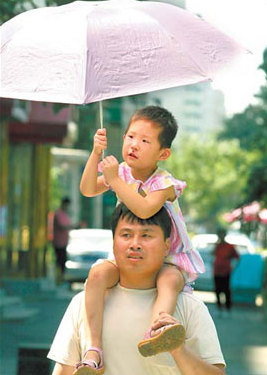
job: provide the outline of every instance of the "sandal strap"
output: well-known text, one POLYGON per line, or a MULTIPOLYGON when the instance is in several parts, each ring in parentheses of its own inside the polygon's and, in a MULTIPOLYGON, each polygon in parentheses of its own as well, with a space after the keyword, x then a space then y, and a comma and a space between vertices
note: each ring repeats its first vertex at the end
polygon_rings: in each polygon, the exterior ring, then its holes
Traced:
POLYGON ((171 324, 169 325, 163 326, 158 329, 159 333, 157 335, 153 336, 151 336, 152 330, 152 328, 151 328, 145 333, 144 340, 150 339, 150 338, 158 336, 159 334, 167 328, 171 326, 171 324))
MULTIPOLYGON (((97 368, 99 368, 103 367, 103 350, 101 348, 95 347, 91 347, 85 352, 84 356, 90 351, 94 351, 98 353, 100 360, 99 364, 97 364, 97 368)), ((95 362, 94 360, 93 362, 95 362)))
POLYGON ((78 362, 75 366, 76 370, 77 369, 80 367, 88 366, 89 367, 98 369, 97 368, 99 367, 96 361, 92 360, 87 360, 85 359, 80 362, 78 362))

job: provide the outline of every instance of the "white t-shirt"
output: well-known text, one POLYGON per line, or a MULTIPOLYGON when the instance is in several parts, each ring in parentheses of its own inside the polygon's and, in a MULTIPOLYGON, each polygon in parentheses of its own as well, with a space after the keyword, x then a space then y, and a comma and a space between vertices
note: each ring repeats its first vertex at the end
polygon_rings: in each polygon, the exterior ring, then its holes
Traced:
MULTIPOLYGON (((180 371, 169 353, 162 353, 152 357, 143 357, 138 353, 137 345, 144 335, 149 326, 152 308, 157 293, 156 289, 141 290, 127 289, 118 285, 108 291, 105 306, 103 329, 103 345, 105 369, 105 375, 179 375, 180 371)), ((192 294, 186 293, 180 293, 174 316, 183 324, 186 330, 186 346, 208 363, 213 364, 225 364, 214 324, 206 306, 192 294)), ((90 344, 85 342, 85 338, 82 321, 84 310, 84 291, 74 297, 65 313, 48 354, 48 358, 60 363, 73 366, 80 361, 90 344)))

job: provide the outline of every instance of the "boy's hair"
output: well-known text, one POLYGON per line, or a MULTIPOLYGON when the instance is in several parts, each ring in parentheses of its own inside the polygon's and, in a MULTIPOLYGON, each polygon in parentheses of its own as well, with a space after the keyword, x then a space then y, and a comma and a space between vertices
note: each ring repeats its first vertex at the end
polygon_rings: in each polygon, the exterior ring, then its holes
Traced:
POLYGON ((137 223, 143 225, 155 225, 159 226, 162 230, 164 235, 164 239, 169 238, 171 233, 171 226, 172 226, 170 217, 165 208, 163 207, 154 215, 147 219, 142 219, 138 217, 129 210, 125 204, 121 203, 115 208, 112 217, 111 226, 113 238, 120 218, 125 219, 130 223, 137 223))
POLYGON ((142 119, 145 119, 155 124, 161 128, 161 131, 159 135, 159 141, 162 148, 170 148, 173 140, 176 135, 178 130, 178 126, 177 122, 172 114, 167 110, 161 107, 157 106, 148 106, 138 110, 134 113, 130 119, 128 126, 125 132, 126 135, 132 122, 142 119))

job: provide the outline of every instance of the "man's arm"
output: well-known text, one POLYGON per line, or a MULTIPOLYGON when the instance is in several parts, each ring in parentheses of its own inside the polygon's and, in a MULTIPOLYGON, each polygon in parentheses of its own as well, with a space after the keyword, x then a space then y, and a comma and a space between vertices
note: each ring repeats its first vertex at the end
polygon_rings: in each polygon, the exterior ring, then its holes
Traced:
MULTIPOLYGON (((211 364, 202 359, 199 355, 195 354, 190 348, 183 344, 178 348, 172 351, 171 354, 176 363, 176 364, 182 375, 221 375, 225 374, 224 367, 225 367, 223 363, 211 364)), ((170 315, 166 313, 161 313, 157 321, 153 324, 152 329, 156 331, 158 329, 164 326, 169 325, 175 324, 179 323, 177 319, 170 315)))
POLYGON ((74 367, 66 365, 60 363, 56 363, 53 371, 52 375, 72 375, 74 370, 74 367))
POLYGON ((224 365, 222 364, 210 364, 206 362, 195 354, 188 348, 183 344, 181 347, 175 350, 171 353, 182 375, 220 375, 225 374, 224 365))

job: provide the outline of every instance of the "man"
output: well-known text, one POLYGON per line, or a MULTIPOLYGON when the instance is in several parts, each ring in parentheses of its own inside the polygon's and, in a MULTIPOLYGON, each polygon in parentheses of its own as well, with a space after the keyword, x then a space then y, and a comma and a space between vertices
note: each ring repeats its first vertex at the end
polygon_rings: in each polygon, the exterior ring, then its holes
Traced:
MULTIPOLYGON (((151 218, 144 220, 138 218, 123 204, 119 204, 115 210, 113 217, 112 225, 114 240, 114 255, 120 271, 120 283, 109 291, 106 297, 103 328, 103 348, 105 355, 105 375, 223 375, 225 364, 221 351, 214 324, 205 305, 192 294, 188 293, 181 293, 178 299, 176 312, 173 317, 163 312, 154 325, 155 335, 160 327, 181 322, 186 330, 186 336, 185 343, 170 353, 163 353, 152 357, 144 358, 138 353, 137 345, 149 323, 153 304, 156 297, 156 278, 159 271, 169 250, 169 239, 171 227, 170 219, 164 208, 151 218)), ((84 309, 83 291, 74 297, 67 310, 61 323, 49 353, 48 357, 57 362, 52 375, 72 375, 75 363, 81 360, 90 343, 86 342, 82 324, 84 309)))
POLYGON ((65 271, 66 253, 66 249, 68 241, 69 230, 73 228, 71 221, 68 214, 68 210, 71 202, 69 198, 67 196, 61 200, 61 205, 59 209, 55 211, 54 215, 53 224, 53 244, 56 257, 57 273, 57 283, 61 283, 65 271))
POLYGON ((236 250, 234 246, 230 244, 225 241, 226 231, 224 228, 219 228, 218 233, 218 242, 215 247, 214 254, 215 255, 213 268, 214 278, 215 291, 216 295, 218 309, 221 310, 222 309, 222 305, 220 297, 221 293, 225 294, 225 306, 228 313, 231 311, 232 306, 232 302, 230 284, 230 280, 232 271, 232 267, 231 263, 233 259, 239 260, 240 257, 236 250))

